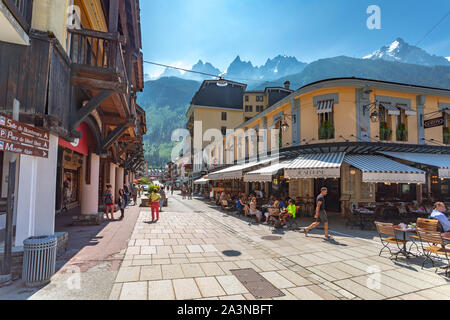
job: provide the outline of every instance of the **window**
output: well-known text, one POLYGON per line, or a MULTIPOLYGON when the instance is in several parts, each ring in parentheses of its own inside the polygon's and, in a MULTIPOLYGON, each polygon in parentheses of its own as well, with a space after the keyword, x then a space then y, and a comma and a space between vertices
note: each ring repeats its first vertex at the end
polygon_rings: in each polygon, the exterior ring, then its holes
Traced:
POLYGON ((446 144, 450 144, 450 118, 445 112, 444 114, 444 118, 443 135, 443 143, 446 144))
POLYGON ((226 121, 227 119, 227 113, 226 112, 222 112, 222 116, 221 117, 222 121, 226 121))
POLYGON ((263 102, 264 100, 264 96, 256 96, 256 101, 259 102, 263 102))
POLYGON ((406 111, 403 109, 400 110, 400 115, 397 116, 396 141, 407 141, 408 139, 408 134, 407 127, 408 129, 406 111))
POLYGON ((248 102, 249 101, 249 97, 247 94, 245 97, 245 102, 248 102))
POLYGON ((225 127, 221 127, 221 132, 223 136, 226 136, 226 132, 227 128, 225 127))
POLYGON ((253 112, 253 106, 249 105, 246 105, 245 108, 245 112, 253 112))
POLYGON ((333 111, 325 113, 320 113, 319 116, 319 140, 325 140, 334 139, 334 122, 333 111))
MULTIPOLYGON (((391 140, 392 136, 391 122, 391 117, 388 113, 388 111, 385 107, 381 106, 380 106, 379 110, 380 120, 379 118, 380 123, 380 127, 379 132, 380 130, 379 139, 382 141, 387 141, 391 140)), ((383 104, 389 104, 387 103, 380 103, 383 104)))

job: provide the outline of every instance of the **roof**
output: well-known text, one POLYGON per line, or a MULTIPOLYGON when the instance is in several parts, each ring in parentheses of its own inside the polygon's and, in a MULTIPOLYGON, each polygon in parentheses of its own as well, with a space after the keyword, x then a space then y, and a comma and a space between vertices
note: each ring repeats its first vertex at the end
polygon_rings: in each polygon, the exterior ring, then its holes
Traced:
POLYGON ((408 161, 413 162, 419 163, 436 167, 441 168, 450 168, 450 155, 440 154, 413 153, 401 152, 380 152, 380 153, 391 157, 408 161))
POLYGON ((218 80, 205 80, 202 84, 200 88, 195 94, 191 101, 191 105, 204 106, 216 107, 221 108, 242 109, 242 101, 245 90, 247 86, 246 84, 231 81, 227 81, 228 85, 224 87, 221 87, 217 85, 218 80))

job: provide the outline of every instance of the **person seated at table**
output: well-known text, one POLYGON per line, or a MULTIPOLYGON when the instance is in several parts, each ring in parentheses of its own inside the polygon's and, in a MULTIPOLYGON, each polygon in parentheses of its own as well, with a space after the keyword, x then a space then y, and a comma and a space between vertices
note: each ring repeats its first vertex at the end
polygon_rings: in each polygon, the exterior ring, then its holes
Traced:
MULTIPOLYGON (((257 220, 260 224, 262 216, 262 212, 257 209, 257 202, 255 197, 251 199, 249 212, 250 216, 256 215, 257 220)), ((267 223, 266 221, 265 224, 267 223)))
POLYGON ((296 207, 294 201, 291 199, 289 199, 287 207, 281 209, 281 215, 280 217, 282 221, 282 224, 283 228, 287 228, 287 219, 290 218, 295 218, 296 214, 296 207))
POLYGON ((437 219, 440 223, 444 232, 446 232, 450 231, 450 222, 445 213, 447 210, 446 205, 442 202, 436 202, 434 206, 433 210, 430 216, 430 218, 435 219, 437 219))
POLYGON ((239 213, 244 213, 247 217, 248 213, 248 207, 246 203, 246 199, 244 194, 243 194, 238 198, 236 206, 237 210, 238 208, 239 213))
POLYGON ((278 201, 280 209, 286 209, 287 207, 285 203, 281 200, 281 197, 278 201))
POLYGON ((255 194, 257 198, 263 198, 263 194, 262 191, 261 191, 257 189, 255 189, 254 191, 254 195, 255 194))

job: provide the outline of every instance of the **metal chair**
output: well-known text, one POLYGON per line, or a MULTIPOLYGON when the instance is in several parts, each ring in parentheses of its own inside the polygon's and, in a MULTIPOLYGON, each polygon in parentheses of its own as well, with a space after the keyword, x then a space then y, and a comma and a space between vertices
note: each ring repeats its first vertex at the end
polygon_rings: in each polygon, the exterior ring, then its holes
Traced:
POLYGON ((431 231, 419 228, 416 229, 419 236, 421 243, 422 248, 425 258, 422 264, 422 269, 427 261, 430 260, 434 268, 435 266, 434 262, 431 255, 436 255, 437 257, 441 256, 445 256, 447 263, 444 267, 436 267, 435 274, 439 268, 445 269, 445 275, 447 276, 450 265, 449 254, 450 256, 450 250, 445 248, 446 244, 440 232, 436 231, 431 231), (424 247, 424 243, 427 243, 426 247, 424 247))
POLYGON ((396 260, 397 260, 398 256, 398 254, 402 252, 402 247, 401 249, 400 244, 403 245, 407 242, 406 241, 401 239, 398 239, 395 232, 394 225, 391 223, 384 223, 375 221, 374 224, 375 224, 383 247, 380 251, 379 256, 381 256, 382 251, 387 248, 391 255, 391 259, 394 255, 396 260), (389 244, 396 244, 399 250, 398 252, 394 253, 393 254, 390 248, 389 249, 389 244), (383 237, 383 235, 387 235, 391 237, 383 237))

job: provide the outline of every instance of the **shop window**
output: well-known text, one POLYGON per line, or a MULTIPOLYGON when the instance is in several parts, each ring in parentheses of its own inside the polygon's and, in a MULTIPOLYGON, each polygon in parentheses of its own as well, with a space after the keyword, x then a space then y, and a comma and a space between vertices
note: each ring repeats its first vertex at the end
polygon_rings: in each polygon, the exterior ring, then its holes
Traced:
POLYGON ((325 113, 320 113, 319 116, 319 140, 325 140, 334 139, 335 132, 333 111, 325 113))
POLYGON ((226 121, 227 119, 227 113, 226 112, 222 112, 222 113, 221 117, 222 121, 226 121))
POLYGON ((408 129, 406 111, 402 109, 401 111, 400 109, 400 115, 397 116, 396 141, 407 141, 408 139, 408 132, 407 127, 408 129))
POLYGON ((392 136, 391 120, 391 116, 388 114, 388 110, 382 106, 380 106, 379 111, 380 130, 379 139, 382 141, 387 141, 391 140, 392 136))

